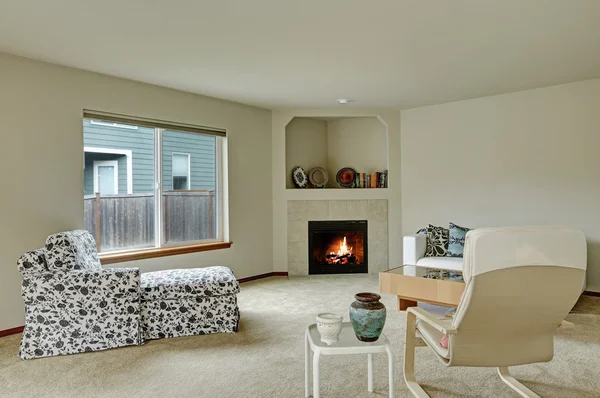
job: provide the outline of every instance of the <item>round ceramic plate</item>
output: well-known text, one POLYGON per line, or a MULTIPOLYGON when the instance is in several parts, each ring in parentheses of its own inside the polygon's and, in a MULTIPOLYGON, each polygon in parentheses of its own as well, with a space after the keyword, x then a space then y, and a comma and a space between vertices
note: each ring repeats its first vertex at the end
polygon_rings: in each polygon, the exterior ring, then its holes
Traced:
POLYGON ((315 187, 320 188, 324 187, 328 183, 329 178, 327 170, 322 167, 315 167, 309 171, 308 176, 309 180, 315 187))
POLYGON ((293 181, 296 187, 299 188, 307 188, 308 178, 305 171, 302 167, 297 167, 293 169, 292 173, 293 181))
POLYGON ((356 173, 354 169, 347 167, 346 167, 339 170, 336 176, 336 180, 340 186, 345 187, 351 187, 354 183, 356 173))

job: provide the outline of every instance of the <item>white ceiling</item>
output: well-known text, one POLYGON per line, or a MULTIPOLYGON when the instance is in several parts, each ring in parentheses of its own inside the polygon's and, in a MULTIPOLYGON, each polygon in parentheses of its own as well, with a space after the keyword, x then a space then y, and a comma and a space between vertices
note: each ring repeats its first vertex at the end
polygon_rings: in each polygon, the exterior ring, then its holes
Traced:
POLYGON ((489 95, 600 77, 600 0, 196 0, 1 0, 0 5, 0 51, 55 63, 268 108, 303 107, 342 107, 334 101, 342 96, 354 99, 348 106, 357 108, 378 107, 405 108, 489 95))

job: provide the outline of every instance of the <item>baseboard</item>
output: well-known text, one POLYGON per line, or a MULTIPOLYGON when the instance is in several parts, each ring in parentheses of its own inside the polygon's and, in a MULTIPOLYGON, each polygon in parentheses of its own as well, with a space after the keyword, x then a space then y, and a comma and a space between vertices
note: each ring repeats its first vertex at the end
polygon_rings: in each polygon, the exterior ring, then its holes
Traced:
POLYGON ((269 277, 278 276, 288 276, 288 272, 269 272, 271 273, 267 273, 238 279, 238 282, 241 283, 252 281, 269 277))
POLYGON ((600 297, 600 292, 590 291, 584 291, 583 294, 589 296, 593 296, 600 297))
POLYGON ((0 330, 0 337, 3 337, 23 332, 24 326, 20 326, 13 328, 4 330, 0 330))
MULTIPOLYGON (((238 282, 241 283, 247 282, 264 278, 276 276, 288 276, 288 272, 272 272, 248 277, 239 279, 238 282)), ((0 330, 0 337, 3 337, 23 332, 24 326, 20 326, 13 328, 4 330, 0 330)))

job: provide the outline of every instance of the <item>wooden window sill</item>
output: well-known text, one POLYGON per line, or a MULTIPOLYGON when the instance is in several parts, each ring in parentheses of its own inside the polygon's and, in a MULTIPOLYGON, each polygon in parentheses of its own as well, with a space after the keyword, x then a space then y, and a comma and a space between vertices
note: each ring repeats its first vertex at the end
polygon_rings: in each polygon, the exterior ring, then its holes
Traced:
POLYGON ((168 256, 215 250, 229 248, 232 244, 232 242, 215 242, 213 243, 198 244, 178 247, 158 248, 120 253, 106 254, 100 254, 99 257, 102 265, 145 259, 168 256))

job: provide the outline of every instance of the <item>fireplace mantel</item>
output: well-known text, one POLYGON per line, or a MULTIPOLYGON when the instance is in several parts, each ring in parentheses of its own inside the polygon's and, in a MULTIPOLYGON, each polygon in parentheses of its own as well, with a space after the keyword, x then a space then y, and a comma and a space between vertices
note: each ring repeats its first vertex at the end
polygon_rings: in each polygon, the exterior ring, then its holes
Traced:
POLYGON ((305 189, 298 188, 294 189, 286 189, 286 200, 358 200, 381 199, 388 199, 389 193, 387 188, 366 188, 362 189, 358 188, 316 189, 306 188, 305 189))

